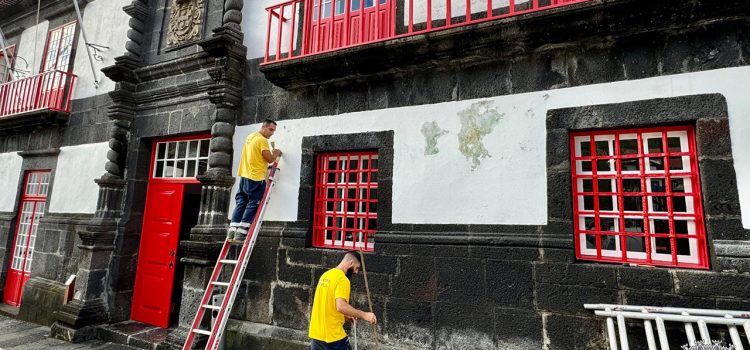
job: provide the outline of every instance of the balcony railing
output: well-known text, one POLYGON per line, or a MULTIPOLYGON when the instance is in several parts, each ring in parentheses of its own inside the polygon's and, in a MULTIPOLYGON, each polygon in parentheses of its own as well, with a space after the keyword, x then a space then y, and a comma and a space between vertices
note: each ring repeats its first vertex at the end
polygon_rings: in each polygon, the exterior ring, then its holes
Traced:
POLYGON ((441 30, 561 7, 591 0, 291 0, 267 8, 268 16, 264 60, 264 64, 271 63, 392 39, 441 30))
POLYGON ((15 115, 38 111, 49 111, 65 113, 69 113, 72 90, 76 79, 74 74, 61 71, 49 71, 33 76, 8 82, 0 85, 0 119, 15 115))

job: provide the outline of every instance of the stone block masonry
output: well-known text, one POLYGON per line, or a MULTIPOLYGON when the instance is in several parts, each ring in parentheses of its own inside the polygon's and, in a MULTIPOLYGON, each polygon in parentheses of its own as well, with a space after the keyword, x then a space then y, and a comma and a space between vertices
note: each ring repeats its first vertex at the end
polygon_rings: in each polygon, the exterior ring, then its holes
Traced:
MULTIPOLYGON (((750 298, 742 287, 750 284, 750 276, 728 272, 722 273, 556 261, 525 252, 530 248, 497 247, 495 251, 504 253, 486 257, 471 252, 491 248, 484 246, 463 245, 381 244, 375 254, 366 254, 369 282, 376 314, 379 318, 380 343, 387 347, 425 349, 605 349, 604 323, 582 307, 583 303, 613 303, 715 308, 725 305, 748 305, 750 298), (445 257, 446 251, 462 257, 445 257)), ((270 342, 279 341, 278 334, 289 334, 289 342, 304 342, 317 278, 328 269, 334 267, 344 252, 324 249, 299 247, 284 242, 303 238, 285 239, 289 229, 282 223, 266 222, 274 230, 264 230, 258 242, 255 259, 262 260, 262 270, 276 271, 270 275, 247 272, 233 317, 244 321, 231 326, 229 340, 235 344, 241 339, 257 343, 260 349, 272 349, 270 342)), ((353 277, 351 302, 356 308, 368 309, 362 274, 353 277)), ((373 341, 366 325, 360 324, 359 341, 373 341)), ((253 271, 255 266, 251 260, 248 271, 253 271)))

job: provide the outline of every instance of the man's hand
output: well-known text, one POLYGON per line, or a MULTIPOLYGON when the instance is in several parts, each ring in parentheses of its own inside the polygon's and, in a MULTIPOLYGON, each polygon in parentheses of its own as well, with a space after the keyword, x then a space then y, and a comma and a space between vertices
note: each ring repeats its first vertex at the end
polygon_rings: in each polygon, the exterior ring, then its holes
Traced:
POLYGON ((364 312, 362 316, 362 320, 363 319, 373 325, 374 325, 377 323, 377 319, 374 313, 370 312, 364 312))
POLYGON ((273 153, 273 158, 275 159, 279 157, 280 155, 281 157, 282 151, 279 149, 274 149, 272 155, 273 153))

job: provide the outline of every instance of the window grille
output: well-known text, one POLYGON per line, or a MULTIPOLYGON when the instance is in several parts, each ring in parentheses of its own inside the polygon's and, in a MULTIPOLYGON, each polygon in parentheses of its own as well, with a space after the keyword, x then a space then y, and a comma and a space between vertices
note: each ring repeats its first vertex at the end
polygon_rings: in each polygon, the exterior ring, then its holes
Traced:
POLYGON ((370 251, 374 250, 374 237, 376 230, 377 219, 378 189, 377 177, 378 167, 378 156, 376 151, 364 152, 328 153, 317 155, 317 162, 314 204, 313 235, 313 246, 320 247, 346 249, 360 249, 370 251))
POLYGON ((576 254, 578 259, 610 262, 696 268, 708 268, 706 242, 693 126, 654 128, 571 133, 573 201, 576 254))

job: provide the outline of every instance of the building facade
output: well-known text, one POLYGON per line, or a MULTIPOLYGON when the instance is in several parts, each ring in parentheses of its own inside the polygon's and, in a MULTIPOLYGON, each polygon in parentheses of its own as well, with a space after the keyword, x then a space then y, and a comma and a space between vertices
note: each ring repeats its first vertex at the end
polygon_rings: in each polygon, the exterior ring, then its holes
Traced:
MULTIPOLYGON (((379 316, 378 341, 385 348, 444 349, 607 349, 604 321, 583 308, 584 302, 740 310, 750 308, 750 151, 750 105, 748 101, 750 8, 748 1, 547 0, 511 1, 349 0, 186 0, 80 1, 81 21, 71 1, 19 1, 5 1, 0 23, 6 39, 0 89, 0 194, 0 281, 5 313, 50 326, 53 337, 74 341, 99 337, 139 347, 181 345, 205 287, 227 227, 239 152, 246 136, 268 117, 279 121, 274 143, 284 151, 280 175, 228 326, 227 348, 305 348, 307 324, 317 277, 337 263, 344 250, 364 250, 374 311, 379 316)), ((354 277, 352 304, 366 309, 367 299, 362 276, 354 277)), ((367 325, 359 325, 360 344, 372 344, 375 335, 367 325)), ((679 329, 673 329, 674 345, 688 343, 679 329)), ((721 330, 711 330, 714 338, 727 337, 721 330)))

